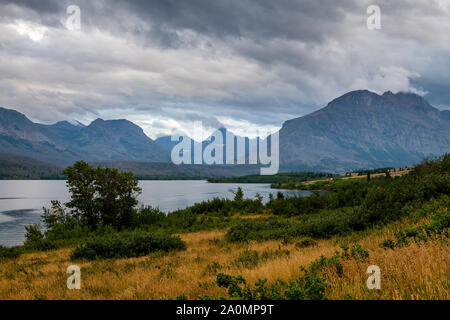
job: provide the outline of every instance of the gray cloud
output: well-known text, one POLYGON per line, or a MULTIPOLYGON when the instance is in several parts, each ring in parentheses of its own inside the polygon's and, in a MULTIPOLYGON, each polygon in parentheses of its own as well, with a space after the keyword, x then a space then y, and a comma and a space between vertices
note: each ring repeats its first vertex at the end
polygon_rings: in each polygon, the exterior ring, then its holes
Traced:
POLYGON ((229 126, 253 128, 277 128, 287 119, 314 111, 339 95, 353 89, 368 89, 380 92, 388 90, 419 92, 439 108, 450 107, 449 56, 450 42, 446 30, 450 30, 450 2, 445 0, 420 0, 378 1, 382 14, 382 29, 374 31, 366 28, 366 9, 373 1, 342 0, 290 1, 285 0, 225 1, 194 0, 188 1, 161 0, 143 1, 61 1, 57 0, 0 2, 0 105, 16 108, 37 120, 48 122, 73 118, 87 122, 99 116, 107 118, 130 118, 142 125, 153 137, 175 130, 189 130, 191 122, 201 120, 208 127, 229 126), (71 3, 81 7, 82 30, 73 32, 65 28, 66 8, 71 3))

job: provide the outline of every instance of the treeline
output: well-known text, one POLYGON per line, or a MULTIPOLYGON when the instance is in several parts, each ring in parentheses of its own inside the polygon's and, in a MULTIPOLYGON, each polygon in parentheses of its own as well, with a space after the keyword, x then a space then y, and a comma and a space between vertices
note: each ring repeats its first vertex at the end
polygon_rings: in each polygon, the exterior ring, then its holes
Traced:
POLYGON ((388 172, 392 170, 396 170, 395 168, 391 167, 386 167, 382 168, 371 169, 361 170, 357 170, 352 172, 355 173, 359 176, 363 176, 369 174, 377 174, 384 173, 388 172))
POLYGON ((0 153, 0 179, 62 179, 64 178, 61 173, 63 169, 56 166, 39 161, 26 157, 15 155, 10 154, 0 153))
POLYGON ((208 182, 215 183, 280 183, 297 182, 301 182, 319 179, 330 178, 334 176, 334 175, 330 173, 310 172, 285 172, 272 175, 251 175, 236 177, 210 178, 209 177, 208 182))
POLYGON ((348 180, 340 179, 331 179, 327 180, 322 180, 307 184, 301 183, 292 182, 282 183, 277 183, 271 184, 271 188, 276 189, 300 190, 319 191, 328 191, 335 192, 341 189, 347 189, 353 185, 358 187, 366 185, 365 180, 359 179, 346 179, 348 180))

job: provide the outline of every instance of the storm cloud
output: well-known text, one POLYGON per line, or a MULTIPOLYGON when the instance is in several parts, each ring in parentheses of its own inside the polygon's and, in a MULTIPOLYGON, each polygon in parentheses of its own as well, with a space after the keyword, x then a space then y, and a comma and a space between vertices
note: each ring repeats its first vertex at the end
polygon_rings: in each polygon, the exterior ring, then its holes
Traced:
POLYGON ((367 89, 381 93, 385 91, 411 91, 421 94, 439 109, 450 109, 450 0, 381 0, 376 3, 381 8, 381 30, 369 30, 366 25, 368 15, 366 11, 373 1, 343 0, 279 1, 265 0, 208 0, 98 1, 22 0, 18 1, 0 1, 0 106, 17 109, 37 121, 48 123, 76 119, 86 123, 98 117, 107 119, 126 118, 140 124, 152 138, 177 131, 187 133, 193 130, 194 122, 201 121, 210 129, 225 125, 237 134, 252 135, 279 128, 284 121, 316 110, 334 98, 351 90, 367 89), (66 7, 77 4, 81 10, 81 29, 73 31, 66 29, 66 7))

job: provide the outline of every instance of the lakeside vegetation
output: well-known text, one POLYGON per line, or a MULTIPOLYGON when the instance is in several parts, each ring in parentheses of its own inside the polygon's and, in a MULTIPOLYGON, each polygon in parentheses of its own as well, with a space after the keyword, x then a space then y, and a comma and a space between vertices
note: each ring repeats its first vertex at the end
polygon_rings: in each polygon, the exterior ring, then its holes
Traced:
POLYGON ((89 299, 93 298, 210 299, 449 299, 449 269, 448 230, 450 223, 450 154, 439 159, 424 162, 402 176, 377 176, 370 179, 325 180, 327 193, 314 193, 308 197, 285 197, 280 192, 263 205, 260 195, 248 200, 239 188, 233 200, 215 199, 196 204, 191 207, 166 214, 153 207, 139 207, 136 198, 140 191, 133 175, 106 168, 93 168, 82 161, 65 170, 72 199, 66 205, 53 201, 52 208, 44 210, 43 225, 27 226, 27 239, 22 247, 8 248, 0 247, 0 298, 89 299), (81 265, 85 289, 74 293, 65 289, 65 265, 74 264, 81 265), (369 264, 379 265, 384 274, 382 289, 372 291, 365 287, 366 269, 369 264), (113 284, 105 280, 112 274, 119 276, 113 284), (32 286, 25 286, 26 281, 31 281, 32 286))
POLYGON ((271 183, 271 188, 276 189, 298 190, 321 191, 330 191, 335 192, 340 186, 344 186, 350 184, 364 184, 364 180, 370 181, 373 178, 379 178, 383 177, 390 178, 395 178, 407 174, 412 168, 401 168, 397 169, 393 168, 377 168, 379 169, 365 170, 359 170, 338 175, 335 175, 326 179, 317 179, 305 181, 295 181, 277 182, 271 183))
POLYGON ((333 177, 334 175, 330 173, 310 172, 283 172, 273 175, 260 175, 256 174, 237 177, 231 177, 211 178, 207 179, 208 182, 213 183, 289 183, 293 181, 300 182, 320 179, 329 178, 333 177))

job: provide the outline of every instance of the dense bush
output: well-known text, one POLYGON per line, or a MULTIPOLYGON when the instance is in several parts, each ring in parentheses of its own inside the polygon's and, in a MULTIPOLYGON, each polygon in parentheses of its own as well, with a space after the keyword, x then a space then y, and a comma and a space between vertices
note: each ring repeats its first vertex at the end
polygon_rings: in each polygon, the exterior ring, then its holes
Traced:
POLYGON ((178 210, 178 212, 189 213, 197 215, 202 214, 215 213, 219 213, 223 216, 227 216, 233 213, 243 213, 241 214, 250 213, 261 213, 264 207, 260 199, 245 199, 243 194, 238 193, 234 200, 214 198, 214 199, 197 203, 190 207, 183 210, 178 210))
MULTIPOLYGON (((267 208, 271 209, 271 213, 278 215, 286 215, 295 216, 318 212, 323 209, 333 209, 360 205, 363 201, 368 191, 369 187, 375 184, 381 185, 385 183, 384 179, 378 179, 370 185, 365 180, 361 182, 359 178, 358 180, 351 180, 328 182, 321 182, 317 184, 326 184, 331 192, 321 193, 315 192, 309 196, 294 196, 286 198, 282 197, 278 197, 272 200, 267 204, 267 208)), ((315 187, 320 189, 320 185, 315 187)))
POLYGON ((395 180, 390 184, 383 188, 379 187, 370 189, 362 206, 362 213, 367 223, 384 223, 396 220, 402 217, 404 212, 403 208, 407 205, 415 202, 420 203, 428 200, 433 197, 438 197, 443 194, 450 194, 450 174, 431 173, 426 175, 411 174, 395 180))
POLYGON ((226 228, 238 221, 238 218, 233 218, 233 214, 241 214, 262 213, 264 207, 260 198, 256 199, 244 199, 241 192, 235 200, 223 199, 215 198, 210 200, 197 203, 190 207, 174 211, 166 214, 152 207, 143 207, 139 209, 134 213, 132 226, 154 230, 160 229, 172 232, 190 232, 202 230, 226 228))
POLYGON ((0 259, 5 258, 15 258, 19 256, 22 252, 21 248, 17 247, 8 248, 1 245, 0 246, 0 259))
POLYGON ((235 224, 239 221, 239 217, 235 217, 230 213, 226 211, 197 213, 190 208, 182 209, 166 214, 156 209, 149 207, 145 207, 136 211, 136 218, 134 218, 133 228, 138 228, 145 229, 150 231, 161 230, 180 233, 187 232, 193 232, 202 230, 219 229, 223 229, 235 224))
POLYGON ((431 216, 431 221, 428 223, 424 223, 415 227, 398 230, 394 233, 395 241, 391 239, 384 239, 380 245, 381 247, 393 249, 400 246, 408 245, 410 240, 412 240, 416 243, 426 242, 430 239, 434 239, 438 238, 445 239, 449 238, 450 218, 450 213, 448 209, 450 206, 450 196, 445 195, 437 199, 432 199, 418 208, 417 209, 407 208, 409 210, 414 210, 416 215, 420 217, 431 216))
POLYGON ((226 287, 230 298, 244 300, 326 300, 325 291, 327 286, 323 278, 319 277, 316 273, 310 272, 306 272, 303 276, 288 282, 278 280, 270 285, 267 284, 267 279, 259 279, 254 286, 247 285, 246 280, 240 275, 234 277, 226 274, 221 273, 217 275, 216 280, 218 287, 226 287))
POLYGON ((356 243, 357 244, 353 244, 351 248, 347 245, 342 245, 341 248, 343 251, 340 255, 341 259, 347 260, 352 259, 357 261, 361 261, 365 260, 369 258, 369 253, 367 249, 362 248, 360 244, 356 243))
POLYGON ((246 221, 234 226, 227 232, 226 236, 229 241, 238 242, 253 240, 262 241, 272 239, 289 239, 299 237, 325 238, 333 235, 347 232, 353 230, 358 230, 362 228, 359 212, 359 208, 345 208, 332 211, 327 210, 319 214, 309 215, 301 221, 293 220, 268 219, 261 221, 246 221))
POLYGON ((77 217, 67 212, 58 201, 52 201, 52 206, 50 209, 44 208, 44 213, 42 216, 43 227, 39 224, 30 225, 25 227, 26 231, 25 237, 24 248, 28 250, 33 250, 44 251, 54 249, 65 246, 78 244, 88 237, 96 236, 100 236, 118 231, 112 226, 100 224, 95 230, 91 230, 88 226, 81 224, 77 217))
POLYGON ((301 239, 297 242, 296 242, 295 246, 298 248, 304 248, 316 246, 318 245, 316 240, 315 240, 311 238, 308 237, 301 239))
POLYGON ((289 250, 279 248, 275 250, 265 250, 261 253, 255 250, 245 250, 239 254, 237 258, 234 260, 234 264, 239 267, 244 268, 255 268, 260 264, 265 262, 269 260, 291 255, 289 250))
POLYGON ((143 206, 135 211, 131 219, 131 226, 135 228, 145 226, 160 226, 166 218, 166 214, 162 211, 157 208, 154 208, 150 206, 143 206))
POLYGON ((35 225, 26 226, 26 239, 24 245, 25 248, 33 250, 44 251, 55 249, 56 245, 51 241, 45 237, 44 233, 42 232, 39 224, 33 224, 35 225))
POLYGON ((165 234, 155 234, 137 231, 125 232, 109 234, 102 237, 93 237, 89 239, 83 244, 75 249, 71 255, 71 259, 86 259, 91 260, 99 258, 113 258, 136 257, 146 255, 153 252, 160 251, 167 252, 175 250, 184 250, 186 247, 185 243, 178 237, 172 236, 165 234))

